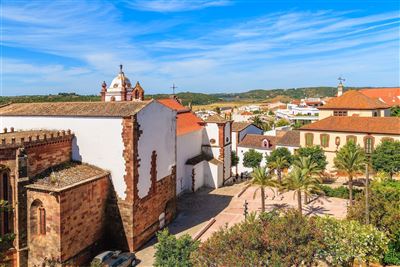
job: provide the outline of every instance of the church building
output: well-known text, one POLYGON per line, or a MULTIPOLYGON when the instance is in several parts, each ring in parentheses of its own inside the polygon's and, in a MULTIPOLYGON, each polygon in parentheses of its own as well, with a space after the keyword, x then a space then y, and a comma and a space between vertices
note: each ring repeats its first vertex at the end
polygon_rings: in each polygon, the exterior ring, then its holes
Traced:
POLYGON ((134 88, 121 70, 108 89, 102 84, 102 102, 84 102, 18 103, 5 105, 0 108, 1 128, 5 128, 0 136, 1 200, 7 200, 15 209, 7 215, 2 214, 1 233, 14 233, 17 237, 8 251, 16 266, 40 266, 45 257, 60 263, 73 263, 77 266, 98 251, 102 247, 134 251, 174 218, 176 211, 176 195, 177 137, 176 122, 177 112, 154 100, 144 100, 144 92, 138 82, 134 88))

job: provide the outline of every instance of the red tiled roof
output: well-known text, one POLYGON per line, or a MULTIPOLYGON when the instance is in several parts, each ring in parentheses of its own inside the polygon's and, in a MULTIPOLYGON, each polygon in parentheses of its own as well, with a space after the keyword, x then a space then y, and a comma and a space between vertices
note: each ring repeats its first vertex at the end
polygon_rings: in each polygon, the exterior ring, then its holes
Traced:
POLYGON ((290 130, 292 131, 287 131, 279 140, 277 144, 283 146, 300 147, 300 132, 296 130, 290 130))
POLYGON ((205 122, 216 123, 225 123, 229 121, 229 120, 226 119, 221 116, 216 114, 217 115, 212 115, 206 118, 205 121, 205 122))
POLYGON ((157 101, 171 109, 178 111, 182 111, 187 110, 189 109, 185 107, 180 103, 174 99, 172 98, 169 98, 165 99, 158 99, 157 101))
POLYGON ((69 116, 112 117, 122 117, 134 115, 152 101, 129 101, 107 102, 54 102, 32 103, 16 103, 0 107, 0 116, 69 116))
POLYGON ((362 110, 381 109, 385 109, 390 107, 380 100, 371 98, 359 92, 354 90, 346 91, 342 96, 331 99, 328 103, 323 106, 319 107, 319 109, 329 109, 327 110, 334 109, 362 110))
POLYGON ((190 112, 186 112, 184 113, 178 113, 177 116, 177 135, 181 135, 200 130, 204 127, 199 124, 199 123, 203 121, 194 114, 190 112))
POLYGON ((248 122, 233 122, 232 125, 232 131, 235 132, 239 132, 245 129, 251 125, 252 125, 258 128, 257 126, 252 123, 248 122))
POLYGON ((244 138, 238 145, 240 147, 246 147, 251 148, 262 149, 267 150, 274 149, 276 144, 280 137, 263 135, 251 134, 247 134, 244 138), (267 147, 264 146, 263 143, 264 140, 268 140, 269 146, 267 147))
POLYGON ((382 134, 389 134, 400 135, 400 118, 398 117, 348 117, 332 116, 303 126, 299 130, 312 131, 320 131, 343 132, 361 133, 382 134))
POLYGON ((360 90, 361 93, 371 98, 378 99, 384 102, 388 105, 391 106, 400 105, 400 87, 396 87, 398 88, 384 88, 364 89, 360 90))
POLYGON ((254 114, 248 111, 245 111, 240 114, 242 115, 252 115, 254 114))
POLYGON ((177 135, 183 135, 192 132, 200 130, 204 127, 199 124, 202 120, 192 113, 189 109, 185 107, 175 99, 173 98, 168 98, 166 99, 161 99, 157 100, 157 101, 171 109, 178 111, 177 116, 177 135))

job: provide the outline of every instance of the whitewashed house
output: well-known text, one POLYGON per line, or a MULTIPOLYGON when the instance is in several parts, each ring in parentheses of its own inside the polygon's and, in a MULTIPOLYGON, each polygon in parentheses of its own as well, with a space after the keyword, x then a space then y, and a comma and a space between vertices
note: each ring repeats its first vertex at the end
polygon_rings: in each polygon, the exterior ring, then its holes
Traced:
POLYGON ((239 162, 237 168, 238 174, 245 172, 251 172, 252 169, 244 166, 243 163, 245 153, 252 149, 262 154, 262 160, 260 166, 266 166, 266 156, 269 156, 274 149, 275 149, 280 137, 275 136, 271 136, 252 134, 247 134, 242 141, 238 144, 237 149, 237 154, 239 158, 239 162))
POLYGON ((201 187, 205 186, 215 188, 221 187, 225 181, 231 177, 231 121, 225 119, 217 115, 209 116, 203 121, 199 118, 187 108, 183 106, 176 97, 170 97, 172 98, 159 100, 159 102, 172 109, 177 111, 177 193, 178 195, 186 191, 194 192, 201 187))

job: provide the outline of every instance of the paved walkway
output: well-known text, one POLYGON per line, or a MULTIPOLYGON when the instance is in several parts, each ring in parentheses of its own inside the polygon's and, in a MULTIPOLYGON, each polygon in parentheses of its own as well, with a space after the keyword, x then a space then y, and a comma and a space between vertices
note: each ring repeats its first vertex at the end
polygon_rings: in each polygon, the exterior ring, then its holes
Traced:
MULTIPOLYGON (((255 198, 253 198, 256 187, 250 187, 239 197, 235 197, 243 188, 245 184, 241 183, 221 188, 215 190, 203 188, 195 193, 189 193, 182 196, 178 201, 178 213, 177 217, 168 227, 170 232, 178 236, 186 233, 193 236, 203 228, 211 218, 215 218, 215 223, 201 236, 200 240, 204 241, 220 228, 226 225, 230 226, 244 219, 243 212, 243 205, 245 200, 247 200, 249 213, 255 211, 259 212, 261 203, 260 196, 260 192, 256 193, 255 198)), ((346 200, 335 198, 319 198, 303 206, 303 213, 311 215, 331 215, 340 218, 346 217, 346 200)), ((266 210, 279 209, 290 207, 297 208, 297 200, 293 196, 293 192, 288 192, 280 195, 274 194, 271 189, 266 189, 266 210)), ((136 253, 137 257, 141 260, 140 266, 152 266, 153 261, 155 238, 154 238, 136 253)))

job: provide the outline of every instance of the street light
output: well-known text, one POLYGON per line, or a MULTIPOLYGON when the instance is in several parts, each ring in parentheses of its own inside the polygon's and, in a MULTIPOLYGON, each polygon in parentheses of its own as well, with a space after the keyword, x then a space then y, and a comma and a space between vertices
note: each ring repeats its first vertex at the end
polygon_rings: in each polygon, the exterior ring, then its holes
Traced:
POLYGON ((365 140, 365 151, 367 159, 366 166, 366 171, 365 169, 366 174, 365 193, 365 209, 366 207, 365 214, 365 218, 366 224, 369 224, 370 219, 369 212, 369 169, 371 157, 372 149, 372 142, 371 138, 369 138, 365 140))

